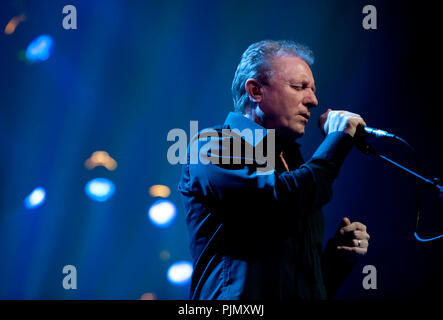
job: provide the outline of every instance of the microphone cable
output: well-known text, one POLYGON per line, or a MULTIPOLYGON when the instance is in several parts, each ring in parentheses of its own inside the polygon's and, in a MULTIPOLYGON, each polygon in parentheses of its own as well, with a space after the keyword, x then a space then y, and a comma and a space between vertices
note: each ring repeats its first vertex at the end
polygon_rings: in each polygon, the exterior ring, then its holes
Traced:
MULTIPOLYGON (((420 176, 414 172, 404 167, 399 164, 394 162, 376 151, 365 141, 365 137, 360 128, 360 134, 358 134, 355 140, 356 147, 361 151, 366 154, 372 154, 385 160, 401 168, 419 178, 423 179, 431 184, 438 186, 442 182, 436 178, 432 181, 429 180, 420 176)), ((443 234, 435 237, 429 238, 421 238, 418 234, 418 228, 421 211, 422 208, 421 203, 421 181, 417 179, 416 182, 416 220, 414 236, 418 241, 423 242, 427 242, 431 241, 436 240, 443 237, 443 234)), ((406 140, 393 134, 387 138, 392 138, 400 142, 408 147, 412 154, 415 165, 415 171, 420 173, 418 159, 416 151, 406 140)))

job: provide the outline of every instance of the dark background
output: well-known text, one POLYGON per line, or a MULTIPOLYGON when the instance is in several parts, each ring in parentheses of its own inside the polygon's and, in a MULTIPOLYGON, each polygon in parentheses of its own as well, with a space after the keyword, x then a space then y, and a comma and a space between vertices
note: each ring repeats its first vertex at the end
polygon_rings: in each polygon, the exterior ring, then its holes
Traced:
MULTIPOLYGON (((189 135, 189 120, 199 120, 199 129, 221 123, 232 108, 231 82, 241 54, 251 43, 264 39, 292 39, 308 45, 314 52, 316 59, 313 68, 320 103, 301 141, 303 155, 308 159, 322 139, 315 120, 328 108, 346 109, 362 115, 368 125, 384 129, 403 137, 416 148, 423 176, 442 178, 441 125, 441 26, 436 3, 421 1, 414 4, 402 1, 45 1, 7 0, 0 3, 0 25, 2 29, 13 16, 26 12, 27 18, 12 35, 0 34, 0 180, 0 299, 138 299, 144 292, 153 292, 158 299, 187 299, 188 286, 174 287, 166 280, 166 270, 173 261, 190 260, 183 207, 176 188, 181 168, 169 164, 165 155, 171 143, 166 140, 168 130, 182 127, 189 135), (156 199, 149 196, 148 189, 152 184, 164 184, 172 189, 170 200, 177 204, 178 217, 170 228, 158 230, 147 218, 147 209, 156 199), (54 37, 55 46, 50 58, 42 63, 30 64, 18 58, 31 40, 43 33, 54 37), (116 194, 105 203, 92 202, 84 193, 84 186, 92 177, 110 178, 116 185, 116 194), (105 150, 118 161, 118 170, 111 172, 101 167, 90 171, 85 169, 84 162, 95 150, 105 150), (36 210, 26 211, 22 201, 37 185, 47 190, 47 201, 36 210), (78 274, 78 290, 64 290, 62 268, 69 264, 76 265, 78 274), (77 7, 77 30, 64 30, 62 9, 67 3, 77 7), (367 3, 377 7, 377 30, 364 30, 362 9, 367 3), (169 251, 171 257, 164 261, 158 256, 163 249, 169 251)), ((378 159, 353 150, 345 162, 339 178, 335 183, 333 201, 325 207, 326 238, 332 236, 342 216, 365 223, 371 236, 369 250, 338 293, 338 299, 409 299, 435 297, 443 282, 441 258, 443 239, 420 244, 415 238, 415 179, 378 159), (364 290, 362 268, 368 263, 377 267, 377 290, 364 290)), ((432 237, 443 233, 442 203, 429 188, 424 188, 419 233, 421 237, 432 237)), ((412 168, 411 154, 399 143, 369 140, 380 151, 412 168)))

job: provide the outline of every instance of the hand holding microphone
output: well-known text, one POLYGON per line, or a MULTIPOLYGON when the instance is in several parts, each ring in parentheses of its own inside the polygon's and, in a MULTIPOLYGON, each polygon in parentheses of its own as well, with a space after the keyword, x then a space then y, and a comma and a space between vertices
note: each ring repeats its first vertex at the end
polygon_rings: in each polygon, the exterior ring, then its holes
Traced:
POLYGON ((321 130, 323 135, 336 131, 343 131, 350 134, 353 137, 357 139, 363 139, 369 135, 379 138, 381 137, 402 139, 393 134, 383 130, 373 128, 366 126, 365 122, 360 115, 343 110, 335 111, 328 109, 325 113, 320 116, 319 121, 319 126, 321 130))
POLYGON ((337 111, 329 109, 319 117, 319 126, 324 136, 330 133, 337 131, 341 131, 347 133, 353 137, 356 147, 365 154, 371 153, 376 155, 376 151, 365 141, 366 136, 370 135, 378 138, 380 137, 395 138, 401 141, 407 145, 412 149, 412 147, 403 139, 393 134, 383 130, 367 127, 365 122, 360 115, 342 110, 337 111))
POLYGON ((343 110, 334 110, 328 109, 325 113, 320 116, 319 121, 319 126, 321 130, 324 135, 337 131, 341 131, 347 133, 353 138, 355 134, 358 126, 366 127, 366 123, 361 117, 360 115, 343 110))
MULTIPOLYGON (((428 179, 413 171, 399 164, 373 149, 365 140, 366 136, 370 135, 377 138, 383 137, 392 139, 404 143, 413 153, 416 164, 416 171, 419 170, 416 156, 414 148, 406 141, 402 138, 396 135, 383 130, 367 127, 365 122, 360 115, 343 110, 335 111, 328 109, 325 113, 320 116, 318 124, 321 130, 322 134, 326 136, 328 134, 337 131, 341 131, 350 134, 354 141, 357 148, 365 154, 371 154, 376 156, 399 168, 412 175, 423 182, 436 188, 440 199, 443 199, 443 187, 440 180, 436 178, 432 179, 428 179)), ((420 184, 418 184, 417 191, 417 201, 416 205, 417 211, 417 220, 416 230, 418 225, 420 209, 420 184)), ((420 238, 416 231, 414 235, 418 241, 425 242, 435 240, 443 237, 443 234, 432 238, 424 239, 420 238)), ((357 238, 357 247, 361 246, 361 240, 357 238)), ((357 248, 348 248, 347 250, 357 251, 357 248)), ((348 224, 348 219, 345 224, 348 224)))

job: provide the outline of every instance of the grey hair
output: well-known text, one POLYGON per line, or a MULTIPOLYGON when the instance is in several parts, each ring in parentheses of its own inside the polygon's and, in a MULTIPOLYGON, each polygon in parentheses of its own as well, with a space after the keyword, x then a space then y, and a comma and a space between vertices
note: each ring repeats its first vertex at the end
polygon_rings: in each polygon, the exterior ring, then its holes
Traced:
POLYGON ((291 40, 263 40, 250 45, 242 55, 233 79, 232 86, 232 92, 234 104, 234 108, 236 112, 243 113, 245 109, 249 104, 250 100, 245 88, 246 81, 250 78, 254 78, 263 84, 267 83, 268 78, 272 73, 270 61, 273 57, 280 55, 293 55, 297 56, 306 62, 310 67, 314 62, 314 57, 312 51, 307 47, 291 40))

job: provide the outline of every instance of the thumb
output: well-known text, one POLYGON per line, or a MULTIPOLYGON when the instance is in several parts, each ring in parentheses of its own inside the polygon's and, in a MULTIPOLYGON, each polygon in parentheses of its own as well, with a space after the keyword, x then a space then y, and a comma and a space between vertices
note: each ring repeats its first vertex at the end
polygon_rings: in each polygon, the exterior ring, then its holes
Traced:
POLYGON ((336 237, 341 236, 343 235, 342 231, 342 227, 343 228, 346 226, 350 225, 351 223, 349 219, 350 218, 344 217, 343 216, 342 220, 341 220, 336 233, 336 237))
POLYGON ((342 218, 340 225, 340 228, 344 227, 351 224, 350 219, 346 217, 342 218))
POLYGON ((329 108, 326 112, 321 115, 318 120, 318 126, 320 129, 323 135, 326 135, 326 132, 324 130, 324 126, 327 120, 329 112, 333 111, 329 108))

